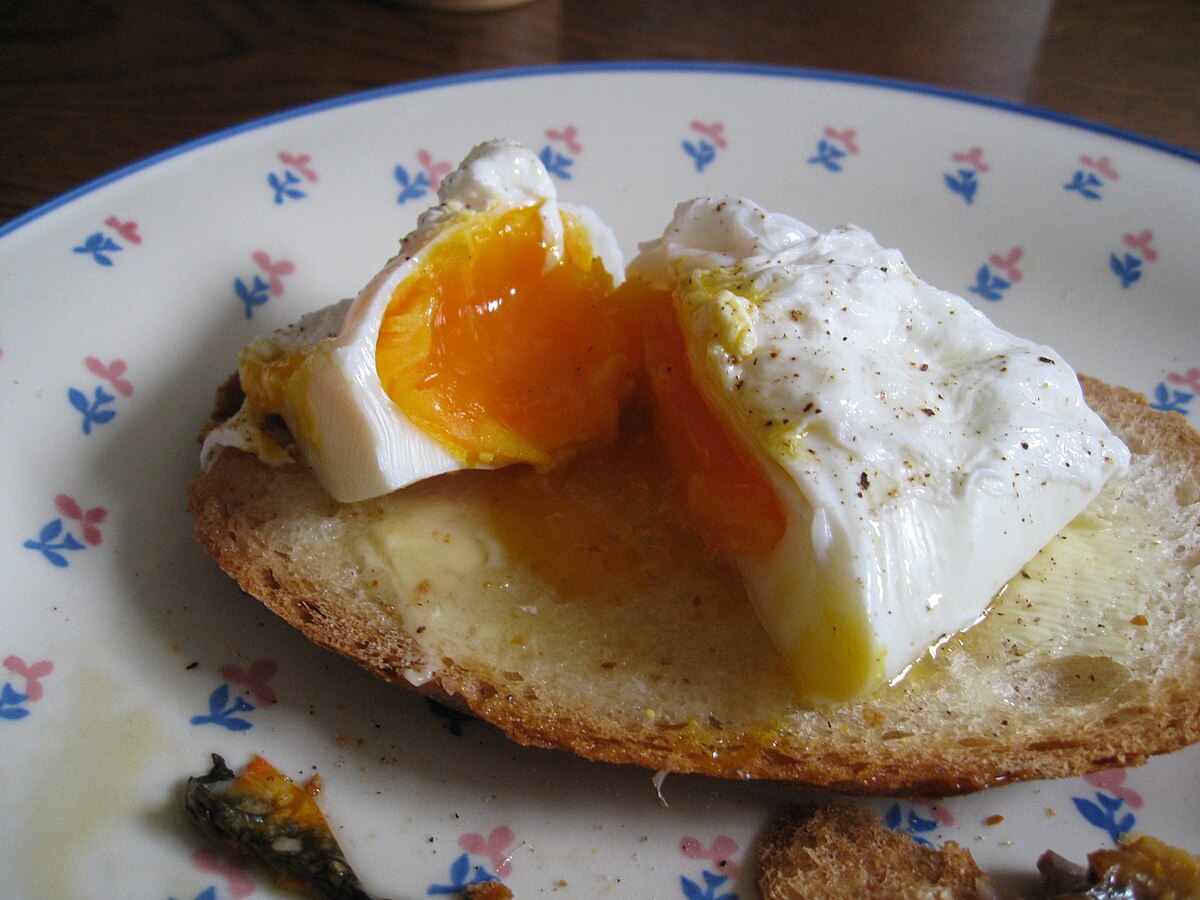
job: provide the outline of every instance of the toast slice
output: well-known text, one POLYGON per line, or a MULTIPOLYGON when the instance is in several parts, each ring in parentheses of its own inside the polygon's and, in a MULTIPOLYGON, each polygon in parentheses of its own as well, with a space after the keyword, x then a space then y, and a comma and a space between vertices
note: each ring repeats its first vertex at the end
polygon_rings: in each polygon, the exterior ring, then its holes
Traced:
MULTIPOLYGON (((1132 467, 1016 576, 977 625, 947 639, 899 680, 853 702, 826 706, 798 701, 730 566, 710 557, 672 512, 674 485, 635 403, 619 441, 545 475, 523 467, 443 475, 376 499, 341 505, 330 498, 301 463, 273 467, 228 448, 189 487, 199 542, 243 588, 315 642, 350 657, 385 679, 480 716, 521 744, 566 749, 589 759, 731 778, 779 780, 852 794, 947 796, 1019 780, 1065 776, 1142 761, 1200 740, 1200 438, 1181 415, 1152 410, 1140 395, 1083 377, 1087 401, 1133 452, 1132 467)), ((240 402, 236 378, 220 391, 212 423, 231 415, 240 402)))

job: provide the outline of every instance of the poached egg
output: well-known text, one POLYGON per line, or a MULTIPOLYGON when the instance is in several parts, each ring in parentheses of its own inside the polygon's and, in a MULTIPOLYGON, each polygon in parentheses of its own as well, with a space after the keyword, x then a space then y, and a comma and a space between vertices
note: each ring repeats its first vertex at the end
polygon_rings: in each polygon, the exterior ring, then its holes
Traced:
POLYGON ((684 516, 714 550, 732 555, 758 617, 792 672, 799 692, 809 698, 838 700, 856 696, 900 675, 926 650, 982 617, 996 593, 1128 463, 1128 450, 1084 403, 1076 375, 1053 349, 1003 332, 964 299, 921 282, 896 250, 883 248, 868 232, 849 226, 824 233, 741 199, 698 199, 681 205, 661 238, 641 247, 622 290, 650 310, 645 334, 646 361, 660 440, 682 476, 684 516))
POLYGON ((292 451, 271 437, 270 417, 282 417, 299 453, 328 493, 341 503, 376 497, 429 477, 462 469, 524 463, 547 468, 588 442, 614 436, 621 402, 633 387, 640 358, 638 318, 610 298, 623 275, 623 258, 611 230, 590 210, 558 203, 553 180, 536 156, 514 142, 494 141, 477 146, 439 187, 439 204, 423 213, 395 256, 354 298, 302 318, 297 324, 253 341, 240 355, 238 371, 245 402, 236 416, 207 434, 201 457, 206 466, 225 445, 243 449, 274 465, 292 461, 292 451))

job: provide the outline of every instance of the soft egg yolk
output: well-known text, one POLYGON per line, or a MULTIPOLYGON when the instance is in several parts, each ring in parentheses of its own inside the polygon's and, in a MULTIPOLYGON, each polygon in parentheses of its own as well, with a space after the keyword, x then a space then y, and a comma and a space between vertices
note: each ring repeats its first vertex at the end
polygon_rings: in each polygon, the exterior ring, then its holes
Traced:
MULTIPOLYGON (((643 336, 646 369, 657 437, 683 486, 681 520, 700 535, 710 553, 728 552, 742 559, 769 554, 783 538, 789 520, 764 462, 752 451, 727 414, 720 411, 699 386, 689 355, 680 318, 670 294, 630 280, 618 292, 643 294, 640 304, 647 310, 643 336)), ((847 603, 850 594, 836 578, 814 581, 799 577, 786 579, 756 602, 766 604, 758 613, 779 648, 799 695, 848 700, 883 677, 863 616, 847 603), (788 611, 800 602, 815 610, 810 626, 797 627, 788 611)))
POLYGON ((714 410, 694 381, 681 326, 669 294, 631 280, 618 293, 641 295, 636 305, 646 309, 643 336, 645 361, 657 435, 684 487, 683 512, 686 523, 700 534, 711 552, 767 553, 784 535, 786 524, 785 512, 767 475, 727 418, 714 410))
POLYGON ((620 402, 630 392, 640 360, 637 318, 631 307, 614 302, 612 278, 595 255, 584 227, 564 213, 565 248, 560 260, 549 265, 540 208, 524 207, 496 215, 477 215, 457 221, 425 251, 420 268, 396 288, 383 317, 376 352, 377 369, 385 391, 411 421, 468 464, 530 463, 544 467, 583 442, 611 436, 617 432, 620 402))

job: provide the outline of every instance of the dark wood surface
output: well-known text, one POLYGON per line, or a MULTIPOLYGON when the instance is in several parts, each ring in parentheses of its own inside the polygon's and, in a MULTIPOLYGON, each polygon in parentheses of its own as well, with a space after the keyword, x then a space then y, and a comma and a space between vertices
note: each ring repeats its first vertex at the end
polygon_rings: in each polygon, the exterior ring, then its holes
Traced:
POLYGON ((0 222, 12 218, 94 177, 173 145, 271 112, 380 85, 452 73, 549 63, 625 59, 683 59, 753 62, 855 72, 936 85, 1018 101, 1146 135, 1194 151, 1200 151, 1200 7, 1196 0, 1091 0, 843 0, 839 3, 788 0, 539 0, 502 11, 467 13, 440 12, 371 0, 0 0, 0 222))

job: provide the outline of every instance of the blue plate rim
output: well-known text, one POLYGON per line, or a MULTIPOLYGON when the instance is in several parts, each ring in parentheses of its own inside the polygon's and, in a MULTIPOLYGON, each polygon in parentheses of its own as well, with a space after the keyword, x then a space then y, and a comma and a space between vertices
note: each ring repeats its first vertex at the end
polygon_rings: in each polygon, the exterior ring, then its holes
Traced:
POLYGON ((287 121, 383 98, 473 83, 571 74, 661 72, 694 72, 773 77, 849 84, 914 93, 1001 110, 1092 132, 1200 163, 1200 154, 1186 148, 1120 128, 1036 106, 947 87, 866 74, 770 64, 676 60, 625 60, 615 61, 570 62, 480 70, 399 82, 316 101, 238 123, 156 152, 83 183, 0 224, 0 239, 90 193, 175 157, 230 138, 287 121))

